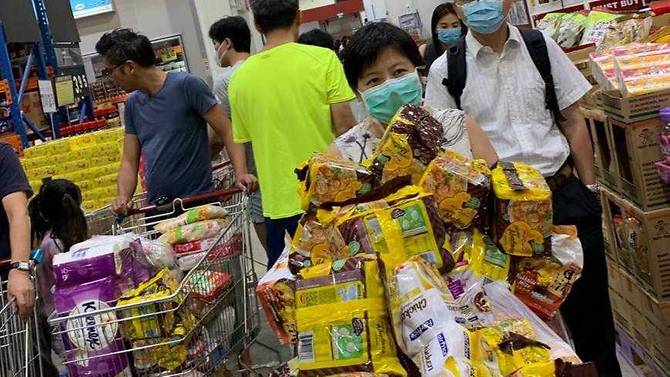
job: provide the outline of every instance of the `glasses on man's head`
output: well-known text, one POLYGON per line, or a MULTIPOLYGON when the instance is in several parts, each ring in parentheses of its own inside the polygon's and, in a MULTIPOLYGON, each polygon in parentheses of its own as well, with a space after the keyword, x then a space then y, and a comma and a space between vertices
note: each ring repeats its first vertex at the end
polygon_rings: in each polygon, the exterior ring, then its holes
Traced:
POLYGON ((119 64, 111 68, 106 68, 101 71, 103 72, 101 72, 104 77, 108 77, 112 75, 114 71, 124 65, 125 65, 126 62, 119 64))

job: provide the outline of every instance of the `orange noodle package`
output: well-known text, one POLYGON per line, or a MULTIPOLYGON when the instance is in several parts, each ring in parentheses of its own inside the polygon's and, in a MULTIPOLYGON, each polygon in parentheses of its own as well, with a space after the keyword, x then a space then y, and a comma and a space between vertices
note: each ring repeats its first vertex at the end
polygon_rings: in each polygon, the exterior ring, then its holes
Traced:
POLYGON ((439 154, 443 136, 442 124, 431 116, 429 112, 417 106, 404 105, 391 120, 384 135, 373 153, 371 160, 365 163, 374 175, 378 183, 385 183, 399 177, 412 176, 412 183, 418 183, 427 166, 439 154))
POLYGON ((333 262, 327 269, 317 267, 302 269, 303 278, 296 281, 295 292, 297 334, 298 376, 321 376, 347 373, 370 372, 404 377, 406 373, 399 361, 391 327, 389 322, 379 264, 376 257, 371 255, 365 255, 333 262))
POLYGON ((469 228, 474 224, 479 229, 488 229, 487 214, 487 209, 488 200, 491 189, 491 173, 484 160, 471 160, 453 151, 445 151, 430 163, 419 184, 423 189, 432 194, 437 205, 440 216, 448 226, 452 226, 460 231, 469 228))
POLYGON ((551 255, 523 258, 517 261, 513 284, 514 294, 539 316, 545 319, 551 318, 560 307, 567 297, 575 281, 580 277, 584 262, 582 247, 577 235, 577 229, 572 226, 555 226, 551 235, 552 247, 551 255))
POLYGON ((552 193, 544 178, 539 171, 528 165, 517 163, 500 163, 498 167, 493 170, 493 184, 495 195, 496 222, 494 228, 494 238, 504 252, 511 255, 527 257, 547 252, 550 246, 549 235, 553 224, 552 201, 552 193))

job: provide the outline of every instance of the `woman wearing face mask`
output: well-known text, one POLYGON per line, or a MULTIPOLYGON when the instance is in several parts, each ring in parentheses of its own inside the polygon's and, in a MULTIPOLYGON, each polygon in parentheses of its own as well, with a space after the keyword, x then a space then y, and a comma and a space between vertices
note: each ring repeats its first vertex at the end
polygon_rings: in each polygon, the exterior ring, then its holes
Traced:
POLYGON ((426 72, 435 60, 440 56, 450 47, 456 43, 461 37, 467 33, 467 28, 458 18, 454 7, 452 3, 444 3, 436 7, 433 13, 431 22, 432 38, 430 42, 419 47, 419 50, 426 63, 426 72))
MULTIPOLYGON (((330 151, 359 163, 371 157, 372 152, 379 142, 391 118, 405 104, 421 105, 422 99, 422 86, 416 68, 424 64, 417 47, 411 37, 401 29, 388 23, 371 23, 360 29, 352 38, 348 47, 344 53, 344 67, 347 80, 365 106, 369 117, 338 138, 331 146, 330 151)), ((439 111, 431 111, 434 117, 443 124, 444 147, 457 152, 465 156, 484 159, 492 167, 497 161, 497 155, 486 135, 472 119, 460 110, 451 109, 439 111)))

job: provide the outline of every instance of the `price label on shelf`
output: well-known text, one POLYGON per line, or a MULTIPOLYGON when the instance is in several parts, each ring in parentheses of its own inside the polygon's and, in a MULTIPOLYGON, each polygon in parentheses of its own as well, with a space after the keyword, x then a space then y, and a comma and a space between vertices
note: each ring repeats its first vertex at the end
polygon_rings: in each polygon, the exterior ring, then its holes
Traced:
POLYGON ((39 92, 43 111, 45 113, 53 113, 57 112, 56 100, 51 80, 39 80, 38 83, 39 92))

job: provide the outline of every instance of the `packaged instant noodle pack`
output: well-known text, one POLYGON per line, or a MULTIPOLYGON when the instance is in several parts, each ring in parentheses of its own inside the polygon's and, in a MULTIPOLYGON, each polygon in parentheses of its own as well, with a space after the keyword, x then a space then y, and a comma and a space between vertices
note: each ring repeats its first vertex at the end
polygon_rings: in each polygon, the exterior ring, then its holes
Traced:
POLYGON ((297 357, 277 372, 277 376, 374 376, 551 377, 557 375, 557 365, 580 362, 573 350, 539 319, 551 317, 565 300, 584 264, 575 228, 552 226, 552 192, 542 175, 535 168, 519 163, 502 163, 491 171, 484 161, 472 160, 443 148, 441 123, 421 108, 406 105, 394 116, 371 158, 360 165, 334 156, 316 155, 298 170, 306 213, 280 259, 256 288, 266 316, 279 340, 294 345, 297 357))

